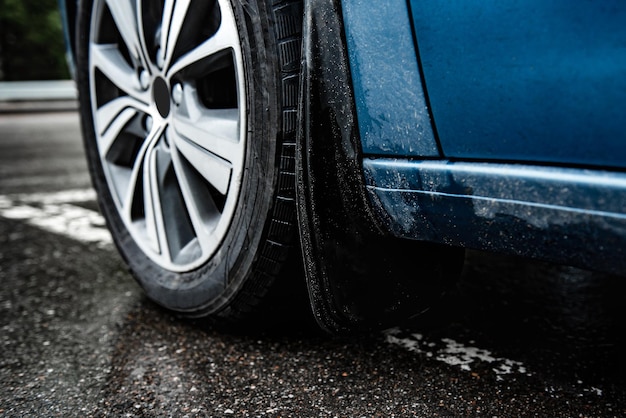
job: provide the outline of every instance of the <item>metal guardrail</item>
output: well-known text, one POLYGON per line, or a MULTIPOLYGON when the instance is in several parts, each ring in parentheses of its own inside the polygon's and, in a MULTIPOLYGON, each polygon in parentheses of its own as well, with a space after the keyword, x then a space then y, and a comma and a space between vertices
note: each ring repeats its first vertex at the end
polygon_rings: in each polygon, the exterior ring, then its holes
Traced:
POLYGON ((30 81, 0 82, 0 114, 6 114, 36 112, 65 111, 74 111, 78 108, 77 99, 77 93, 74 81, 70 80, 53 80, 51 81, 30 81))
POLYGON ((52 81, 28 81, 0 82, 0 102, 19 101, 48 101, 71 100, 76 100, 77 93, 74 81, 70 80, 54 80, 52 81))

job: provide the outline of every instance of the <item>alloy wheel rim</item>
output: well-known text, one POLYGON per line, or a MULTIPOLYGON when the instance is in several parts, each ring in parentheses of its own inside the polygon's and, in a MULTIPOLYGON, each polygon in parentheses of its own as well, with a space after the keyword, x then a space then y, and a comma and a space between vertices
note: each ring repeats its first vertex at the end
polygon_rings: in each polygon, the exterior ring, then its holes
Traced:
POLYGON ((242 181, 246 144, 245 96, 243 63, 236 22, 228 0, 194 2, 187 0, 141 1, 95 0, 92 15, 89 48, 89 61, 91 105, 98 151, 108 186, 121 219, 135 242, 149 258, 164 269, 177 272, 185 272, 201 266, 215 254, 223 240, 233 219, 242 181))

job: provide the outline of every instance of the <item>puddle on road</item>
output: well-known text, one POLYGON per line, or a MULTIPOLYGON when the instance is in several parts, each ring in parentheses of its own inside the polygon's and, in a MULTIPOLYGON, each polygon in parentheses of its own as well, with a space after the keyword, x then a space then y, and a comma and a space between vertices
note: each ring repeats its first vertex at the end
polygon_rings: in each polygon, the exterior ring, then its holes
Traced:
POLYGON ((400 346, 408 350, 447 364, 451 366, 459 367, 462 370, 471 372, 475 366, 487 363, 496 376, 497 380, 503 380, 503 375, 518 374, 530 376, 531 374, 522 362, 494 356, 490 351, 472 346, 468 346, 449 338, 443 338, 437 341, 435 340, 429 341, 422 334, 406 332, 398 328, 392 328, 384 331, 385 341, 391 344, 400 346))

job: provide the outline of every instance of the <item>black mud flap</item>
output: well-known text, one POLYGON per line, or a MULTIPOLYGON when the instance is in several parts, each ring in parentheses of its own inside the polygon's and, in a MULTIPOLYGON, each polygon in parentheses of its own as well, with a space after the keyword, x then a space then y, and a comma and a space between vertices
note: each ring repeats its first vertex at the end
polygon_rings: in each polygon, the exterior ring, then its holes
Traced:
POLYGON ((328 332, 343 333, 384 327, 421 312, 438 299, 459 273, 463 257, 463 250, 391 237, 383 227, 385 215, 368 195, 363 174, 361 152, 340 4, 338 0, 314 0, 306 2, 303 40, 303 73, 300 100, 300 130, 296 148, 297 203, 308 288, 314 314, 319 324, 328 332))

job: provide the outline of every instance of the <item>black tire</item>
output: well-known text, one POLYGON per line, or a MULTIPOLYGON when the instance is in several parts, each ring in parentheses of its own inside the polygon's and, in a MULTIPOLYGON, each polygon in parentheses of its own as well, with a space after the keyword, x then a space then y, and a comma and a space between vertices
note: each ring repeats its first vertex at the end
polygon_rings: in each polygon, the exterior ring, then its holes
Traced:
POLYGON ((244 319, 256 310, 271 287, 276 284, 290 253, 298 257, 296 220, 295 213, 294 158, 302 11, 301 1, 205 1, 193 3, 176 42, 168 65, 166 46, 155 50, 163 31, 159 32, 157 2, 146 2, 141 14, 144 51, 133 51, 117 26, 123 13, 116 14, 102 5, 106 0, 81 0, 78 21, 77 76, 84 141, 93 183, 97 191, 100 206, 119 251, 137 280, 152 300, 169 309, 192 316, 211 316, 231 320, 244 319), (182 118, 183 106, 210 110, 230 109, 235 101, 238 118, 236 144, 243 144, 241 166, 227 171, 229 177, 220 190, 204 177, 194 157, 178 135, 176 118, 182 118), (232 10, 241 56, 219 52, 174 71, 185 55, 216 34, 219 26, 227 22, 228 7, 232 10), (95 129, 104 106, 126 96, 136 98, 151 97, 148 107, 124 108, 103 131, 95 129), (127 63, 140 82, 114 79, 110 64, 93 51, 111 44, 117 65, 125 71, 127 63), (107 144, 106 134, 119 119, 125 124, 113 141, 107 144), (189 189, 207 199, 189 204, 189 189), (213 227, 216 237, 199 236, 206 228, 213 227), (138 89, 133 95, 122 89, 137 85, 138 89), (129 177, 126 193, 120 192, 125 177, 129 177), (177 96, 176 87, 193 98, 177 96), (222 87, 231 83, 232 76, 237 89, 222 87), (241 100, 242 87, 245 92, 245 101, 241 100), (226 75, 232 68, 234 76, 226 75))

